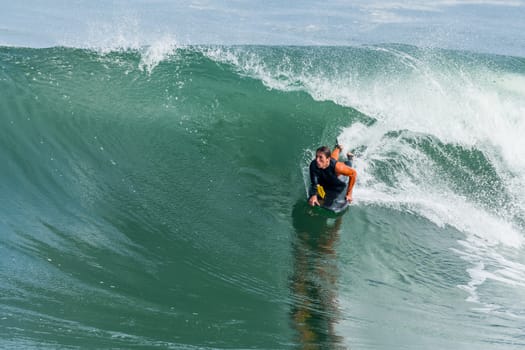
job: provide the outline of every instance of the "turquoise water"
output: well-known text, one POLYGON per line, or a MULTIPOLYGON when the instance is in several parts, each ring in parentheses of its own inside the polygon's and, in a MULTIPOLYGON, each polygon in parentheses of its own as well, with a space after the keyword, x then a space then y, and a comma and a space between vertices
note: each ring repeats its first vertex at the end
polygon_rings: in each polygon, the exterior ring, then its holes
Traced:
POLYGON ((165 47, 102 51, 58 47, 43 49, 0 47, 0 308, 0 348, 60 348, 289 349, 301 348, 406 349, 513 349, 525 346, 525 256, 523 249, 525 226, 525 161, 521 154, 525 124, 525 62, 524 58, 394 45, 348 47, 201 46, 165 47), (322 144, 332 146, 336 138, 356 155, 357 181, 352 208, 340 217, 306 206, 307 167, 315 149, 322 144))

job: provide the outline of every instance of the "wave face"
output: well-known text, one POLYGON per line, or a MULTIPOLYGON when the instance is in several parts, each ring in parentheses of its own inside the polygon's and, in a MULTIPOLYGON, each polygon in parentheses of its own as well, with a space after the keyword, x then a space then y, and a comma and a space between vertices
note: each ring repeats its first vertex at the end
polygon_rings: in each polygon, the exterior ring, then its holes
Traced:
POLYGON ((247 348, 494 349, 511 349, 524 344, 525 301, 525 159, 521 153, 525 146, 525 59, 394 45, 355 47, 157 46, 108 52, 60 47, 46 49, 0 48, 0 281, 0 347, 51 348, 247 348), (307 181, 306 170, 315 149, 322 144, 333 145, 336 138, 356 155, 355 166, 359 175, 354 193, 355 203, 344 216, 334 216, 307 207, 304 200, 307 181))

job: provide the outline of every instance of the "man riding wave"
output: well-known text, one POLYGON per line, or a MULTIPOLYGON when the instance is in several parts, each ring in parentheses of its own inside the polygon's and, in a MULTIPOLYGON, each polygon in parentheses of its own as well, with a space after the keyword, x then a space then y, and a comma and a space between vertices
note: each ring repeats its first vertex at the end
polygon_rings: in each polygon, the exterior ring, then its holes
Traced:
POLYGON ((332 153, 327 146, 319 147, 316 151, 316 157, 311 163, 309 168, 311 184, 309 191, 309 198, 308 203, 312 206, 320 206, 322 201, 324 207, 330 208, 333 203, 341 199, 346 187, 346 192, 343 199, 348 203, 352 202, 352 192, 357 176, 357 172, 352 167, 353 153, 347 153, 348 160, 345 162, 338 161, 340 151, 342 150, 342 146, 336 145, 332 153))

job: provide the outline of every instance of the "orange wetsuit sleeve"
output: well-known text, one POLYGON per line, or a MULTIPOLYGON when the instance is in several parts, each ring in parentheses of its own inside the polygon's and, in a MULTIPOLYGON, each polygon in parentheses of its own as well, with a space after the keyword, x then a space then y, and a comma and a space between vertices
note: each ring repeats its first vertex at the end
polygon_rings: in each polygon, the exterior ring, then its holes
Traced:
POLYGON ((349 177, 349 183, 347 191, 347 195, 351 195, 352 193, 353 188, 355 184, 357 176, 357 174, 356 170, 348 166, 342 162, 337 162, 335 166, 335 171, 337 175, 344 175, 349 177))

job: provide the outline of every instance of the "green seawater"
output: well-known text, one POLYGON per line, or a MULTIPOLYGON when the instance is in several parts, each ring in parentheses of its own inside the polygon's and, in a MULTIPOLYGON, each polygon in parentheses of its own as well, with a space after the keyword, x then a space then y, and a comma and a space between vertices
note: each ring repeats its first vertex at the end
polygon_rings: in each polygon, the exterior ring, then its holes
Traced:
POLYGON ((523 145, 525 86, 525 60, 517 58, 391 45, 366 47, 184 47, 156 56, 147 49, 106 52, 61 47, 44 49, 0 47, 0 348, 89 349, 514 349, 524 347, 525 313, 524 193, 525 163, 512 151, 523 145), (352 207, 340 216, 306 205, 307 168, 318 145, 333 146, 336 138, 356 154, 357 183, 352 207))

